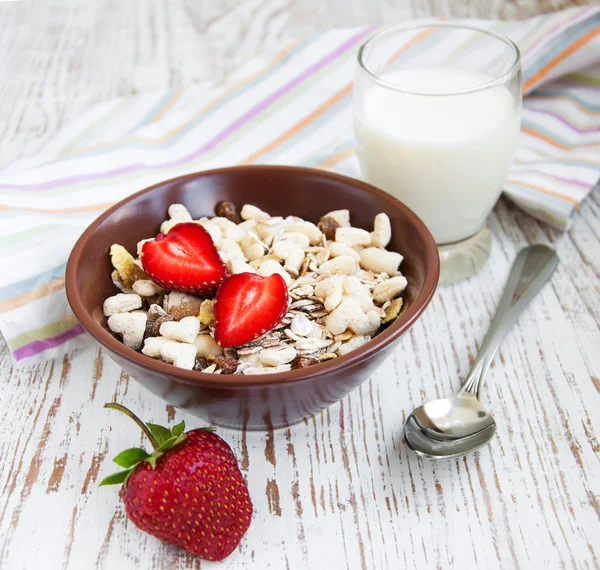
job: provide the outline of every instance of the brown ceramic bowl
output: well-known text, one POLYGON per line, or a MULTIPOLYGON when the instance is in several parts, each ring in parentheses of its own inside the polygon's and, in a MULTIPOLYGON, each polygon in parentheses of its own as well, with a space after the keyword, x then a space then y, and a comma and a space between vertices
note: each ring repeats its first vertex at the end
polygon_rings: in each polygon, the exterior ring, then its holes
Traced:
POLYGON ((397 342, 421 315, 433 296, 439 278, 439 260, 437 247, 427 227, 408 207, 382 191, 357 180, 318 170, 278 166, 244 166, 207 171, 170 180, 142 191, 118 203, 94 221, 77 242, 71 254, 66 271, 66 291, 70 305, 82 325, 123 369, 153 393, 170 403, 215 424, 233 428, 266 429, 292 425, 336 402, 364 382, 392 351, 397 342), (384 211, 391 218, 393 236, 389 249, 404 254, 401 268, 409 283, 404 297, 409 307, 393 324, 367 344, 344 356, 307 368, 283 373, 260 375, 214 375, 180 369, 132 350, 113 337, 108 329, 102 310, 103 300, 117 292, 110 278, 112 270, 108 253, 112 243, 119 243, 134 253, 138 241, 157 234, 170 204, 182 202, 197 217, 214 215, 215 205, 223 199, 241 205, 251 203, 273 215, 295 215, 316 223, 322 215, 332 210, 348 208, 354 225, 371 231, 375 215, 384 211))

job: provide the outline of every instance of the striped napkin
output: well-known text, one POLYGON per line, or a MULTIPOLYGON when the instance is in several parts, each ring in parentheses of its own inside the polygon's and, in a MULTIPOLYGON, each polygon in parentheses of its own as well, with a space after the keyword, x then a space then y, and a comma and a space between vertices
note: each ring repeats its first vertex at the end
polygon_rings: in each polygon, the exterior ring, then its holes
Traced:
MULTIPOLYGON (((70 250, 87 225, 113 203, 138 190, 162 180, 200 170, 227 165, 258 163, 293 164, 334 170, 352 176, 359 176, 352 126, 351 99, 356 50, 376 29, 334 29, 288 45, 277 54, 257 56, 231 74, 225 83, 189 87, 121 98, 101 104, 58 132, 36 156, 15 162, 0 173, 0 213, 7 222, 1 227, 0 328, 16 361, 29 364, 52 358, 88 342, 88 338, 68 308, 64 291, 64 270, 70 250)), ((519 22, 478 22, 511 37, 522 48, 525 100, 518 151, 505 188, 506 195, 531 214, 559 228, 567 229, 573 211, 599 179, 600 165, 600 5, 559 12, 519 22)))

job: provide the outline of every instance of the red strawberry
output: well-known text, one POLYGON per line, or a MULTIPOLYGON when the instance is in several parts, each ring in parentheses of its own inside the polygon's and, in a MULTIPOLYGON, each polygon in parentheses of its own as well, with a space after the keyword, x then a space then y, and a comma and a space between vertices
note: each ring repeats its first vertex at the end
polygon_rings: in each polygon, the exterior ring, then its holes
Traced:
POLYGON ((137 527, 161 540, 178 546, 201 558, 209 560, 223 560, 235 549, 251 523, 252 505, 246 484, 231 449, 225 441, 209 430, 197 429, 184 433, 185 425, 183 421, 169 430, 157 424, 145 424, 126 408, 118 404, 106 404, 105 407, 118 409, 134 419, 150 440, 154 448, 152 455, 140 448, 132 448, 124 451, 115 457, 114 462, 127 469, 104 479, 99 485, 123 483, 120 493, 127 515, 137 527))
POLYGON ((281 321, 287 310, 288 296, 286 283, 278 273, 265 277, 249 273, 241 273, 230 276, 222 283, 217 292, 214 305, 215 317, 215 339, 221 347, 235 347, 244 345, 271 330, 281 321))
POLYGON ((227 269, 220 257, 209 233, 201 226, 193 222, 176 224, 167 234, 159 233, 156 238, 143 244, 140 258, 144 269, 154 282, 165 288, 201 295, 208 295, 215 291, 226 275, 227 269))

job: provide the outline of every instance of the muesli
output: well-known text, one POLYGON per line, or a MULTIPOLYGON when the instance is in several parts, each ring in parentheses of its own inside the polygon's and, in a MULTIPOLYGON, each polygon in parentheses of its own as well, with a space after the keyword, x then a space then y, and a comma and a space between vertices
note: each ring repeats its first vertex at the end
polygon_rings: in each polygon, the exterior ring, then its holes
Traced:
POLYGON ((245 204, 240 211, 231 203, 223 202, 218 205, 215 217, 194 219, 184 205, 174 204, 167 209, 169 217, 161 226, 159 236, 139 242, 136 258, 119 244, 111 246, 112 280, 120 292, 106 299, 103 306, 109 329, 130 348, 182 368, 217 374, 257 374, 281 372, 306 367, 341 356, 365 344, 384 326, 394 320, 401 312, 407 280, 399 270, 403 255, 386 249, 391 239, 391 223, 385 212, 375 216, 373 232, 351 226, 349 210, 330 211, 316 224, 295 216, 271 216, 254 205, 245 204))

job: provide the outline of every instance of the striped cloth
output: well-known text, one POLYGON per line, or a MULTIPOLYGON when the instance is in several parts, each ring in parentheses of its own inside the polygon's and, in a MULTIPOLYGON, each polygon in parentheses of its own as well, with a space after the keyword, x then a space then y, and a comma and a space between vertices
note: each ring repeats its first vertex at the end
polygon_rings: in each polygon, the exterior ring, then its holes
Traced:
MULTIPOLYGON (((89 341, 69 309, 64 292, 64 271, 69 252, 84 228, 107 207, 137 190, 172 177, 219 166, 254 163, 294 164, 334 170, 359 177, 351 119, 351 93, 357 48, 374 32, 374 28, 330 30, 287 46, 278 53, 253 58, 222 83, 126 97, 101 104, 58 132, 36 156, 18 161, 0 173, 0 215, 9 222, 2 224, 0 254, 4 271, 0 272, 0 328, 17 362, 32 363, 57 356, 89 341)), ((525 104, 518 150, 505 193, 523 209, 559 228, 566 229, 574 209, 596 183, 600 169, 600 6, 564 11, 520 22, 479 22, 511 37, 523 51, 525 104)))

